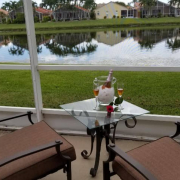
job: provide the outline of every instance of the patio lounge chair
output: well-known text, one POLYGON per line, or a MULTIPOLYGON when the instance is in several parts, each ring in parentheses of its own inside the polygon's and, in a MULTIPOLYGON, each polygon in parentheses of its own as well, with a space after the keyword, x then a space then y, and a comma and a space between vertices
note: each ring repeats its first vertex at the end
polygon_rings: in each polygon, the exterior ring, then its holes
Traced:
POLYGON ((31 117, 32 112, 28 112, 28 113, 18 116, 6 119, 0 121, 1 122, 20 117, 27 115, 29 120, 33 125, 29 126, 8 134, 0 137, 0 179, 7 180, 27 180, 38 179, 43 177, 51 173, 53 173, 61 169, 64 169, 64 172, 67 172, 67 179, 71 180, 71 162, 76 159, 76 156, 74 148, 70 143, 57 133, 49 126, 43 121, 33 124, 31 117))
POLYGON ((177 130, 174 136, 168 137, 163 137, 155 141, 139 147, 132 150, 126 153, 114 145, 109 145, 109 159, 103 163, 103 174, 104 180, 110 180, 110 177, 116 174, 123 180, 147 180, 145 179, 154 180, 180 180, 180 145, 176 141, 171 138, 173 138, 180 134, 180 124, 178 121, 177 126, 177 130), (114 172, 109 172, 109 162, 113 161, 112 166, 114 172))

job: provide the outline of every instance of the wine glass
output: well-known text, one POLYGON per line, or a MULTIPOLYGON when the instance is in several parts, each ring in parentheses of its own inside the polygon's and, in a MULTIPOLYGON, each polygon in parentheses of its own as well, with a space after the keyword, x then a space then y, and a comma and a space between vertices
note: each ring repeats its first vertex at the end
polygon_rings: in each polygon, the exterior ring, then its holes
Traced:
MULTIPOLYGON (((120 98, 121 98, 124 90, 124 83, 119 83, 118 81, 117 85, 117 89, 119 97, 120 98)), ((121 105, 120 103, 118 108, 120 111, 124 109, 121 105)))
POLYGON ((98 99, 97 99, 99 92, 99 84, 97 80, 95 79, 93 82, 93 91, 95 98, 96 102, 96 106, 95 106, 94 110, 97 110, 97 103, 98 99))

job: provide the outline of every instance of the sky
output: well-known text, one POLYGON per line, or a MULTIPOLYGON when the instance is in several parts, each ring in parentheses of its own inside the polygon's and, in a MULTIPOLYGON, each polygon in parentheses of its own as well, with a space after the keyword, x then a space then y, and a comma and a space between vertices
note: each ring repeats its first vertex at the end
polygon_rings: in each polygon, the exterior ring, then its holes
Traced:
MULTIPOLYGON (((96 3, 107 3, 111 1, 119 1, 127 3, 126 4, 130 2, 132 2, 132 0, 95 0, 96 3)), ((12 0, 0 0, 0 8, 4 2, 7 2, 12 0)), ((42 0, 33 0, 36 1, 38 4, 42 2, 42 0)), ((169 0, 160 0, 163 2, 168 3, 169 0)))

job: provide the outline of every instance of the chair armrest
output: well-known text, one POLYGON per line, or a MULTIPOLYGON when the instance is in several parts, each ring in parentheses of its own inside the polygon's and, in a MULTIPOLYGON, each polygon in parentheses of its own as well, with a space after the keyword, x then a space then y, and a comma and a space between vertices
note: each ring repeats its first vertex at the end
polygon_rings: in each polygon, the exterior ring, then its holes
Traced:
POLYGON ((114 145, 109 145, 110 154, 113 153, 115 155, 119 156, 130 165, 134 168, 144 177, 148 180, 156 180, 158 179, 153 176, 155 175, 153 175, 142 165, 137 161, 133 159, 133 158, 113 144, 114 145))
POLYGON ((1 160, 0 161, 0 167, 9 163, 16 160, 29 155, 34 154, 38 152, 46 150, 54 147, 59 150, 61 148, 59 148, 61 144, 64 144, 60 141, 57 141, 49 143, 48 144, 37 147, 30 149, 27 150, 16 154, 14 155, 1 160))
POLYGON ((179 134, 180 136, 180 122, 177 122, 175 123, 177 127, 175 134, 172 136, 170 137, 173 138, 174 138, 178 136, 179 134))
POLYGON ((17 116, 12 117, 1 120, 0 121, 1 122, 2 122, 14 119, 25 116, 28 116, 28 120, 29 120, 31 124, 35 124, 32 122, 31 115, 34 114, 30 111, 29 110, 26 114, 22 114, 17 116))

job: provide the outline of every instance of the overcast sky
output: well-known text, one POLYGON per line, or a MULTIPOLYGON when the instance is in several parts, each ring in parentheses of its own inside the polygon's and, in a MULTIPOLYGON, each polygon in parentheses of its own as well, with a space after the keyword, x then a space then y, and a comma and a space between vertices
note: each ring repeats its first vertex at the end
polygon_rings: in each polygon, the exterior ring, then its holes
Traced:
MULTIPOLYGON (((111 1, 117 1, 119 0, 99 0, 95 0, 96 3, 107 3, 111 1)), ((2 3, 7 2, 12 0, 0 0, 0 8, 2 5, 2 3)), ((123 2, 127 3, 126 4, 130 2, 132 2, 132 0, 120 0, 119 1, 123 2)), ((33 0, 38 3, 38 4, 42 2, 42 0, 33 0)), ((168 3, 169 0, 160 0, 163 2, 168 3)))

